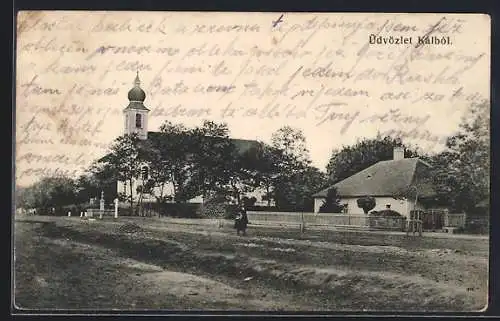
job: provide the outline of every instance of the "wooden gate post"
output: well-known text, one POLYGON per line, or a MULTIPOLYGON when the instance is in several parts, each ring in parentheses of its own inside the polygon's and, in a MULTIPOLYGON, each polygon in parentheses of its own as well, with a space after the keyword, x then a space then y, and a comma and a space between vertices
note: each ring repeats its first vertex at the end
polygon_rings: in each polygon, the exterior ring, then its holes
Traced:
POLYGON ((423 224, 423 214, 420 210, 418 213, 419 217, 419 228, 418 233, 419 231, 419 236, 422 236, 423 224))
POLYGON ((408 218, 405 223, 407 224, 405 224, 406 226, 406 235, 409 236, 410 229, 411 219, 412 215, 411 217, 411 211, 410 214, 408 218))

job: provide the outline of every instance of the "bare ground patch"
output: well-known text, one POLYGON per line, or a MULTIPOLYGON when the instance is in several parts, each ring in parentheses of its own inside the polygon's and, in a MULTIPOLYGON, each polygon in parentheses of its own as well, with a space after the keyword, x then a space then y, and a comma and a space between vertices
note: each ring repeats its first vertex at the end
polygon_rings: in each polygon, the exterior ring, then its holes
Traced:
POLYGON ((290 304, 293 300, 276 292, 259 289, 238 288, 210 278, 182 272, 166 270, 160 266, 120 255, 116 250, 92 243, 79 242, 67 236, 56 238, 43 236, 39 232, 44 230, 43 224, 16 223, 15 304, 19 309, 43 309, 56 310, 76 309, 80 310, 117 309, 208 310, 277 310, 294 309, 290 304))
MULTIPOLYGON (((105 224, 85 225, 66 222, 67 228, 47 225, 42 232, 53 238, 68 238, 74 241, 98 244, 115 250, 122 256, 173 270, 197 274, 216 280, 225 280, 234 288, 240 288, 243 280, 243 287, 260 289, 259 295, 278 292, 284 298, 289 292, 288 300, 298 296, 302 298, 301 304, 281 305, 275 309, 300 310, 304 305, 309 310, 367 310, 468 311, 481 309, 484 305, 484 289, 468 292, 464 284, 459 282, 460 268, 469 267, 471 258, 465 254, 446 251, 437 254, 424 250, 424 259, 415 259, 420 255, 408 250, 389 247, 384 251, 372 244, 364 248, 358 244, 349 244, 345 247, 332 242, 308 244, 301 242, 294 243, 292 239, 275 241, 237 238, 226 233, 199 230, 195 233, 180 231, 171 226, 163 231, 153 231, 145 224, 140 232, 129 234, 119 233, 105 224), (454 272, 441 275, 443 262, 447 262, 443 269, 454 272), (293 251, 279 251, 275 249, 293 249, 293 251), (235 248, 244 248, 246 251, 236 251, 235 248), (437 274, 437 281, 429 277, 437 274), (247 247, 240 244, 256 244, 247 247)), ((224 304, 234 307, 235 301, 222 301, 215 305, 224 308, 224 304)), ((211 295, 204 293, 191 295, 205 298, 211 295)), ((484 267, 482 262, 476 262, 480 271, 484 267)), ((480 281, 485 284, 485 276, 478 275, 480 281)), ((234 292, 236 302, 243 301, 234 292)))

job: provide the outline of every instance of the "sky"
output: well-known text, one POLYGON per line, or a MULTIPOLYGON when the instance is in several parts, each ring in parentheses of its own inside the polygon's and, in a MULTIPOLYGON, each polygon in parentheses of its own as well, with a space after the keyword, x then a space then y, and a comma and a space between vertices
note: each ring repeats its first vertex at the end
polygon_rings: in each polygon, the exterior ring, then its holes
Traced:
POLYGON ((29 184, 44 176, 58 171, 74 177, 106 151, 106 147, 125 130, 122 111, 128 104, 127 96, 138 70, 146 98, 144 103, 150 110, 148 129, 155 132, 165 120, 190 126, 200 125, 204 119, 227 123, 232 137, 269 141, 273 132, 286 125, 302 130, 314 165, 324 171, 333 149, 353 144, 359 139, 376 137, 377 133, 403 137, 404 142, 430 153, 441 151, 445 138, 455 132, 469 105, 489 100, 490 21, 487 15, 386 14, 195 13, 153 12, 42 12, 22 12, 18 17, 16 77, 16 182, 20 185, 29 184))

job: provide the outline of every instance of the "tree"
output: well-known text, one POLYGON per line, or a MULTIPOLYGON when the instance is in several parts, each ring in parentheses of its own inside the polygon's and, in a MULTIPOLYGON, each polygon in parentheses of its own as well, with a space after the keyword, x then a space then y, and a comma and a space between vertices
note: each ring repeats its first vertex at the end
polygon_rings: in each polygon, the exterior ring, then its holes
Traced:
POLYGON ((322 213, 341 213, 343 208, 340 204, 340 199, 338 194, 336 188, 333 187, 328 190, 327 195, 325 200, 321 206, 319 212, 322 213))
POLYGON ((218 192, 225 191, 227 186, 230 182, 231 176, 234 172, 236 152, 235 147, 229 138, 227 124, 219 124, 209 121, 205 121, 202 126, 193 129, 192 134, 196 151, 192 151, 192 157, 193 165, 192 169, 193 181, 198 186, 204 200, 208 197, 211 192, 218 192))
POLYGON ((18 207, 29 208, 48 209, 53 207, 58 208, 62 207, 62 206, 75 204, 77 199, 76 194, 76 187, 75 182, 71 178, 64 176, 57 175, 55 176, 51 176, 45 177, 30 186, 23 189, 23 193, 18 196, 18 207))
POLYGON ((144 161, 141 156, 140 145, 141 141, 136 133, 132 134, 128 134, 118 137, 111 146, 108 154, 107 154, 96 162, 97 172, 106 173, 118 180, 127 183, 129 186, 130 193, 129 200, 131 209, 133 209, 134 202, 133 195, 133 182, 140 177, 142 165, 144 161))
POLYGON ((254 206, 257 200, 257 198, 255 197, 251 197, 243 196, 241 200, 242 204, 246 207, 249 207, 254 206))
POLYGON ((366 196, 358 199, 357 198, 357 203, 358 207, 363 209, 364 213, 366 214, 376 206, 376 199, 370 196, 366 196))
POLYGON ((154 141, 154 146, 159 152, 158 159, 153 159, 152 169, 153 173, 158 172, 158 183, 163 189, 165 180, 170 183, 173 189, 173 200, 177 203, 186 201, 195 196, 198 190, 192 174, 194 171, 194 159, 193 155, 199 152, 197 142, 193 130, 187 128, 181 124, 176 124, 166 121, 160 128, 160 132, 154 141))
POLYGON ((404 146, 401 140, 390 137, 381 137, 379 136, 374 139, 365 139, 358 142, 352 146, 345 146, 340 150, 334 150, 327 166, 327 173, 331 183, 336 183, 380 161, 393 159, 393 149, 397 146, 401 146, 405 148, 405 157, 418 157, 420 153, 408 146, 404 146))
POLYGON ((470 212, 474 210, 475 205, 489 198, 490 180, 490 118, 489 103, 472 104, 464 116, 457 133, 448 139, 446 145, 447 149, 430 160, 433 167, 432 174, 433 182, 438 194, 438 200, 448 199, 453 210, 470 212))
POLYGON ((316 168, 310 165, 309 153, 306 147, 306 138, 300 130, 285 126, 272 135, 272 148, 270 151, 273 155, 273 161, 277 164, 276 173, 273 177, 273 196, 277 207, 281 210, 300 210, 313 207, 313 200, 311 194, 325 186, 325 176, 316 168))
POLYGON ((314 200, 311 195, 318 190, 323 189, 327 182, 325 174, 314 167, 310 166, 305 169, 292 172, 287 176, 283 176, 276 179, 274 190, 274 198, 278 209, 286 211, 297 211, 301 210, 308 211, 312 211, 314 202, 314 200))
POLYGON ((231 177, 231 184, 230 188, 240 204, 240 199, 239 195, 256 189, 260 187, 266 190, 265 196, 272 196, 267 198, 268 205, 269 207, 272 197, 273 183, 279 172, 279 151, 261 141, 256 144, 243 153, 236 156, 232 165, 233 171, 231 177))
POLYGON ((306 139, 302 131, 298 129, 295 129, 289 126, 284 126, 272 134, 271 141, 273 148, 282 152, 282 156, 283 166, 288 166, 290 171, 299 166, 308 165, 310 164, 309 153, 306 143, 306 139))
POLYGON ((100 195, 103 190, 106 201, 112 201, 117 195, 117 185, 116 183, 117 179, 112 170, 107 166, 95 162, 87 169, 85 173, 79 176, 76 180, 76 190, 78 202, 79 204, 88 202, 90 198, 97 197, 100 195))
POLYGON ((280 162, 283 158, 283 151, 272 146, 260 142, 260 147, 257 152, 255 157, 253 159, 249 157, 243 159, 247 162, 243 164, 243 168, 252 171, 255 185, 259 187, 264 188, 266 192, 264 196, 267 201, 267 205, 270 206, 273 199, 273 195, 275 183, 280 175, 282 169, 280 166, 280 162))
POLYGON ((164 193, 166 185, 172 180, 172 169, 168 151, 163 149, 158 139, 152 139, 150 138, 144 143, 140 149, 141 158, 144 160, 144 164, 142 168, 143 173, 141 173, 142 179, 142 184, 140 190, 141 196, 146 193, 155 197, 157 203, 162 203, 164 200, 164 193))

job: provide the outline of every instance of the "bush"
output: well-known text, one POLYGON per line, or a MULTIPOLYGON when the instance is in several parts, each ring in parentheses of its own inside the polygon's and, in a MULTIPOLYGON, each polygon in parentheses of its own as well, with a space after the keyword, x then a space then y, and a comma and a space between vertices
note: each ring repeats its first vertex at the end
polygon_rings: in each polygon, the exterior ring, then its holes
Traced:
POLYGON ((36 209, 37 214, 40 215, 61 216, 67 216, 68 212, 70 211, 72 216, 79 216, 81 212, 85 212, 86 210, 85 204, 72 204, 74 205, 69 205, 53 207, 41 207, 36 209))
POLYGON ((375 228, 391 230, 398 230, 405 231, 406 221, 406 217, 402 216, 402 215, 395 211, 389 210, 384 210, 382 211, 372 211, 369 215, 369 223, 370 227, 375 228))
POLYGON ((224 216, 222 216, 226 219, 235 219, 236 215, 237 214, 239 209, 237 205, 226 205, 225 208, 224 216))
POLYGON ((381 211, 373 211, 368 215, 375 217, 405 217, 398 212, 393 210, 383 210, 381 211))
POLYGON ((180 218, 198 218, 201 216, 200 213, 201 204, 195 203, 164 203, 160 205, 159 213, 163 216, 168 216, 180 218))
POLYGON ((341 213, 343 208, 340 204, 340 199, 336 189, 334 188, 330 188, 327 193, 326 199, 325 200, 321 206, 319 210, 320 213, 341 213))
POLYGON ((246 211, 258 211, 273 212, 277 212, 279 211, 277 207, 275 206, 249 206, 245 208, 248 210, 246 211))
POLYGON ((246 207, 254 206, 257 200, 257 198, 255 197, 251 197, 244 196, 241 200, 242 204, 246 207))
POLYGON ((118 215, 121 216, 136 216, 133 212, 130 207, 119 207, 118 210, 118 215))
POLYGON ((486 222, 482 220, 471 220, 464 226, 466 227, 461 227, 457 229, 453 232, 463 234, 489 234, 489 224, 486 222))
POLYGON ((370 196, 366 196, 358 199, 357 200, 357 204, 359 208, 363 209, 364 213, 366 214, 376 206, 376 199, 370 196))

